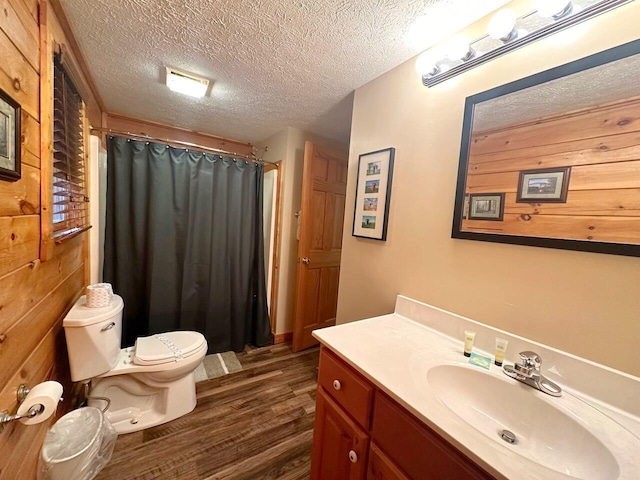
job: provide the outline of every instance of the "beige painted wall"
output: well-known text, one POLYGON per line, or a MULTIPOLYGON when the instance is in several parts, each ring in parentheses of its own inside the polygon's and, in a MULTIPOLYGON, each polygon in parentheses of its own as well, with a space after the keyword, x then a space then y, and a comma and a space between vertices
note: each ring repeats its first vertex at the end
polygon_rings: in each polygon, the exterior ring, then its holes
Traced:
POLYGON ((282 159, 283 169, 283 187, 280 254, 280 273, 276 314, 275 333, 281 334, 293 331, 293 323, 295 304, 295 294, 297 271, 297 255, 298 243, 296 235, 297 225, 295 214, 301 207, 303 168, 304 162, 304 145, 307 140, 330 149, 346 152, 347 146, 326 138, 317 136, 296 128, 288 127, 256 145, 258 151, 268 145, 268 151, 263 154, 264 161, 274 162, 282 159))
POLYGON ((430 89, 422 86, 411 60, 356 90, 350 149, 350 161, 338 310, 338 324, 393 311, 395 296, 402 294, 529 338, 635 375, 640 375, 637 346, 640 342, 640 258, 450 239, 465 97, 491 88, 638 38, 639 34, 640 2, 633 2, 605 15, 509 54, 430 89), (386 243, 351 237, 358 154, 390 146, 397 147, 388 234, 386 243))

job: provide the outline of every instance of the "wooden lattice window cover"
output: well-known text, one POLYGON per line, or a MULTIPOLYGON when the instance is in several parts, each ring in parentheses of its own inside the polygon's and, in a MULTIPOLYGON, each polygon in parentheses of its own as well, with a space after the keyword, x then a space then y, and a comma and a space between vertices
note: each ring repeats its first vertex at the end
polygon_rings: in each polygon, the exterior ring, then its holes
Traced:
POLYGON ((89 228, 87 186, 85 163, 84 126, 84 103, 57 56, 54 61, 53 150, 53 237, 58 240, 68 236, 74 235, 89 228))

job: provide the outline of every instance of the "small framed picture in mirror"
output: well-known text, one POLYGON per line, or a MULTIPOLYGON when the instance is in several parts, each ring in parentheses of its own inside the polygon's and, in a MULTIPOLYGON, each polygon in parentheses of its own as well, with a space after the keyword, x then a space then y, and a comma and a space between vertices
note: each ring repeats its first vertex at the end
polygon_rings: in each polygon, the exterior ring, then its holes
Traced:
POLYGON ((502 221, 504 216, 504 193, 490 193, 486 194, 471 194, 470 197, 469 220, 483 220, 502 221))
POLYGON ((20 146, 21 142, 21 106, 4 92, 0 89, 0 180, 17 181, 21 176, 21 161, 20 156, 21 150, 20 146))
POLYGON ((571 169, 570 167, 563 167, 559 168, 520 171, 516 202, 521 203, 566 203, 571 169))

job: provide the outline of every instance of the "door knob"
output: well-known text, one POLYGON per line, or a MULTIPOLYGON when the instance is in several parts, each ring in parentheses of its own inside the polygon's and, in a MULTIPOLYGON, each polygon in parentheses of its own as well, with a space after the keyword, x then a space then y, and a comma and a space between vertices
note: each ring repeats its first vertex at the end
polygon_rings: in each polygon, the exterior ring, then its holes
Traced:
POLYGON ((358 455, 357 454, 354 450, 350 450, 349 453, 349 460, 353 463, 357 463, 358 459, 358 455))
POLYGON ((310 259, 307 257, 303 257, 302 259, 302 263, 306 264, 306 265, 310 264, 310 259))
POLYGON ((333 388, 336 390, 340 390, 341 388, 341 382, 337 379, 333 381, 333 388))

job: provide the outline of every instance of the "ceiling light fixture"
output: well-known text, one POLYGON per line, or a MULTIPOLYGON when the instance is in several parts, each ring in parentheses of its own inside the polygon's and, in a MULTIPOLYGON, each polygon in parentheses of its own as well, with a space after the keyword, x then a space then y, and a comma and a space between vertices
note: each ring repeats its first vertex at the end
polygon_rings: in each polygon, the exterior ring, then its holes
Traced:
POLYGON ((173 91, 198 98, 204 97, 207 91, 209 83, 209 80, 193 74, 166 67, 166 85, 173 91))

